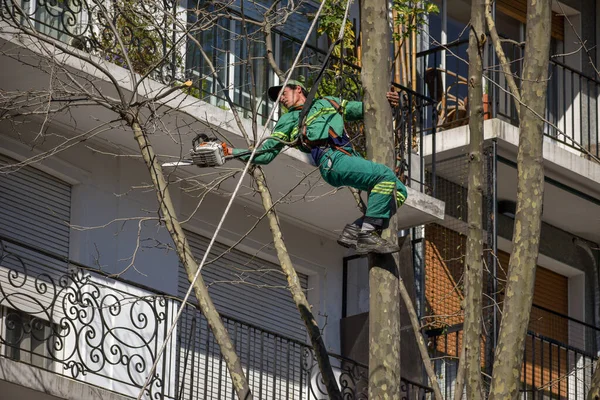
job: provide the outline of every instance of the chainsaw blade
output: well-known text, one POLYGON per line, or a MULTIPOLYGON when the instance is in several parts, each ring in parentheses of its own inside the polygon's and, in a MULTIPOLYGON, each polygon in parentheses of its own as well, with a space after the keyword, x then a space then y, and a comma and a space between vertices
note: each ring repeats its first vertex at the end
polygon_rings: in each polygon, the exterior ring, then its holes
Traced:
POLYGON ((185 166, 189 166, 193 165, 193 162, 190 160, 182 160, 184 161, 170 162, 164 163, 163 162, 162 167, 174 167, 185 166))

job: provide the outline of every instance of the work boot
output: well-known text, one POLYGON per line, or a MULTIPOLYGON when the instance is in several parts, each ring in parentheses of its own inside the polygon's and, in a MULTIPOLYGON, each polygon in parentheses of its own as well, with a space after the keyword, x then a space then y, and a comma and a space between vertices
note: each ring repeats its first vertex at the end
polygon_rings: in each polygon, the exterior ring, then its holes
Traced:
POLYGON ((365 254, 370 253, 385 254, 389 254, 394 253, 400 251, 399 246, 388 241, 382 238, 375 231, 365 232, 361 231, 358 234, 356 249, 356 254, 365 254))
POLYGON ((360 229, 357 225, 351 224, 347 224, 344 228, 336 242, 342 246, 348 248, 356 249, 357 244, 357 240, 360 229))

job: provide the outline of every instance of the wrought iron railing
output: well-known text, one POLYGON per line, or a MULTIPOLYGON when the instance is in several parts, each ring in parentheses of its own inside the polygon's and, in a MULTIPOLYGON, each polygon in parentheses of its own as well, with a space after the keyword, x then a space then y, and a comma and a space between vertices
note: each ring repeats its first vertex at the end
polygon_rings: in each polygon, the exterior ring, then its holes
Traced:
MULTIPOLYGON (((268 65, 266 56, 265 35, 257 31, 253 22, 242 26, 240 10, 245 10, 245 20, 260 23, 266 10, 249 2, 242 9, 240 3, 232 2, 227 5, 200 1, 183 4, 170 0, 110 0, 53 1, 37 0, 0 0, 0 19, 22 29, 41 33, 140 74, 147 75, 166 84, 190 79, 194 86, 187 93, 225 109, 231 106, 226 100, 228 96, 243 115, 248 117, 254 105, 263 122, 273 104, 266 97, 267 88, 274 83, 275 76, 268 65), (217 71, 216 77, 212 72, 212 66, 217 71), (200 45, 208 60, 199 50, 200 45)), ((296 6, 298 10, 285 18, 290 22, 284 26, 273 29, 274 45, 278 50, 275 56, 282 70, 289 68, 298 51, 306 29, 310 23, 309 15, 315 11, 314 5, 305 3, 296 6)), ((295 72, 295 79, 301 76, 309 83, 312 75, 324 59, 324 51, 318 49, 315 31, 295 72)), ((271 19, 280 18, 270 14, 271 19)))
MULTIPOLYGON (((147 399, 218 399, 235 398, 230 378, 214 338, 198 308, 167 295, 120 279, 112 279, 99 272, 46 251, 8 238, 0 238, 0 356, 8 358, 129 396, 137 396, 153 364, 158 363, 145 395, 147 399), (158 352, 180 306, 184 308, 176 332, 167 345, 164 355, 159 359, 158 352)), ((232 318, 223 317, 256 398, 321 399, 326 394, 312 349, 306 344, 232 318)), ((368 367, 346 358, 331 354, 331 358, 345 399, 367 399, 368 367)), ((402 380, 403 398, 425 399, 430 389, 418 383, 402 380)))
POLYGON ((178 62, 177 48, 178 38, 172 34, 177 10, 177 3, 169 0, 155 1, 144 0, 140 1, 127 0, 103 1, 90 0, 70 1, 17 0, 0 0, 0 17, 3 21, 28 31, 34 31, 61 41, 126 68, 131 68, 142 75, 149 74, 154 78, 168 83, 176 78, 178 62), (130 62, 126 61, 125 52, 128 56, 130 62))
MULTIPOLYGON (((600 81, 597 77, 591 77, 553 58, 549 62, 549 74, 547 104, 544 117, 546 121, 544 130, 546 137, 555 142, 582 152, 584 156, 590 154, 598 158, 600 81)), ((436 100, 443 115, 440 119, 441 129, 446 129, 469 123, 466 117, 467 90, 466 79, 468 70, 467 61, 468 39, 439 46, 417 53, 417 67, 419 75, 419 92, 428 95, 436 100), (446 115, 454 116, 446 123, 446 115)), ((500 118, 518 126, 516 105, 505 79, 492 55, 493 50, 490 42, 486 48, 485 68, 487 67, 484 99, 488 102, 490 118, 500 118)), ((504 43, 503 48, 511 64, 511 69, 516 76, 518 86, 523 57, 523 48, 510 43, 504 43)))
MULTIPOLYGON (((521 399, 551 398, 577 400, 586 398, 596 361, 600 337, 600 329, 592 325, 558 313, 543 307, 533 305, 526 339, 521 376, 521 399)), ((457 361, 462 343, 462 324, 446 328, 432 330, 427 333, 431 355, 435 362, 435 366, 446 399, 453 399, 456 375, 457 361)), ((482 339, 482 347, 486 340, 491 340, 489 336, 482 339)), ((486 365, 491 363, 487 360, 483 360, 486 365)))
POLYGON ((428 135, 432 138, 430 151, 432 168, 431 172, 432 176, 436 175, 436 149, 437 111, 434 100, 397 84, 392 84, 399 97, 399 104, 394 109, 396 144, 397 174, 406 177, 406 181, 412 188, 431 195, 435 195, 436 185, 436 179, 426 181, 425 171, 421 166, 422 156, 426 152, 423 147, 425 142, 423 138, 428 135))

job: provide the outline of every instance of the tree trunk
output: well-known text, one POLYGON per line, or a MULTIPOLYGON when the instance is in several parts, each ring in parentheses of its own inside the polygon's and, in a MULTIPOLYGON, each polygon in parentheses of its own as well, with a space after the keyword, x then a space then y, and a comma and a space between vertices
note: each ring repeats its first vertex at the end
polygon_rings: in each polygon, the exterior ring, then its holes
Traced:
MULTIPOLYGON (((189 281, 192 281, 199 266, 193 256, 185 234, 180 224, 170 197, 170 193, 159 162, 151 145, 134 115, 127 115, 126 119, 134 131, 134 136, 139 146, 143 158, 149 170, 158 199, 161 215, 176 248, 180 261, 184 265, 189 281)), ((217 342, 230 374, 233 386, 240 400, 248 400, 253 398, 240 361, 236 353, 235 348, 223 323, 210 297, 206 286, 201 275, 199 275, 194 286, 194 291, 202 312, 217 342)))
MULTIPOLYGON (((369 319, 369 399, 395 399, 400 397, 400 303, 398 273, 398 255, 373 255, 369 259, 369 276, 370 296, 369 319)), ((373 161, 385 164, 393 168, 395 159, 391 109, 384 94, 389 90, 390 74, 390 44, 391 38, 388 20, 387 0, 371 0, 362 3, 361 22, 363 39, 362 80, 364 91, 364 118, 367 141, 368 155, 373 161)), ((391 218, 389 228, 384 231, 382 237, 394 242, 398 241, 395 218, 391 218)))
POLYGON ((399 291, 405 305, 406 305, 410 320, 417 343, 418 349, 421 355, 427 375, 430 381, 430 385, 433 390, 435 400, 445 400, 443 395, 430 358, 427 346, 422 333, 419 319, 415 310, 415 308, 409 293, 401 277, 399 280, 399 291))
POLYGON ((471 4, 471 26, 468 51, 469 63, 468 95, 469 101, 469 129, 470 133, 468 179, 468 231, 466 247, 465 268, 464 328, 463 335, 464 359, 461 359, 459 368, 465 368, 465 374, 468 399, 476 400, 484 397, 482 391, 481 366, 482 295, 483 265, 482 201, 483 175, 483 92, 482 88, 483 70, 483 54, 486 38, 484 14, 484 0, 473 0, 471 4))
POLYGON ((525 339, 528 325, 533 294, 536 264, 539 247, 544 180, 543 159, 543 119, 546 101, 551 19, 551 0, 528 0, 527 13, 527 29, 521 92, 520 133, 517 160, 517 204, 513 237, 513 251, 510 258, 504 302, 503 316, 501 322, 498 343, 495 354, 490 399, 495 400, 516 399, 519 393, 520 374, 522 365, 525 339))
POLYGON ((587 396, 587 400, 600 400, 600 361, 599 359, 596 363, 595 368, 590 387, 590 389, 587 396))
POLYGON ((303 291, 297 274, 294 268, 283 239, 279 222, 273 208, 273 204, 271 195, 266 185, 265 177, 261 168, 257 166, 252 173, 262 198, 263 206, 266 211, 270 229, 273 235, 274 245, 281 267, 287 278, 290 292, 304 322, 312 344, 322 377, 325 386, 330 399, 335 400, 341 400, 342 398, 329 358, 327 350, 324 344, 321 332, 310 306, 303 291))

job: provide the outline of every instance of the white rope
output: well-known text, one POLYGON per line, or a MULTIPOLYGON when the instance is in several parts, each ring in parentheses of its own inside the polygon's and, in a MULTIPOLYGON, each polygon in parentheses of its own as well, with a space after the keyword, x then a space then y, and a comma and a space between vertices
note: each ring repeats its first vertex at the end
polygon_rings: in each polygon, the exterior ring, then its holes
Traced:
MULTIPOLYGON (((199 265, 195 275, 183 300, 176 316, 167 334, 152 366, 149 372, 145 382, 136 400, 141 400, 145 390, 150 382, 160 359, 169 341, 192 291, 195 283, 199 276, 202 268, 207 258, 226 217, 237 194, 241 186, 243 180, 249 168, 259 146, 255 146, 253 149, 249 159, 246 164, 228 204, 199 265)), ((321 4, 303 42, 296 58, 282 86, 285 87, 301 57, 303 51, 313 29, 323 8, 326 1, 324 0, 321 4)), ((263 131, 264 134, 270 121, 271 121, 277 107, 275 105, 271 110, 263 131)), ((280 91, 274 105, 278 103, 283 91, 280 91)))

